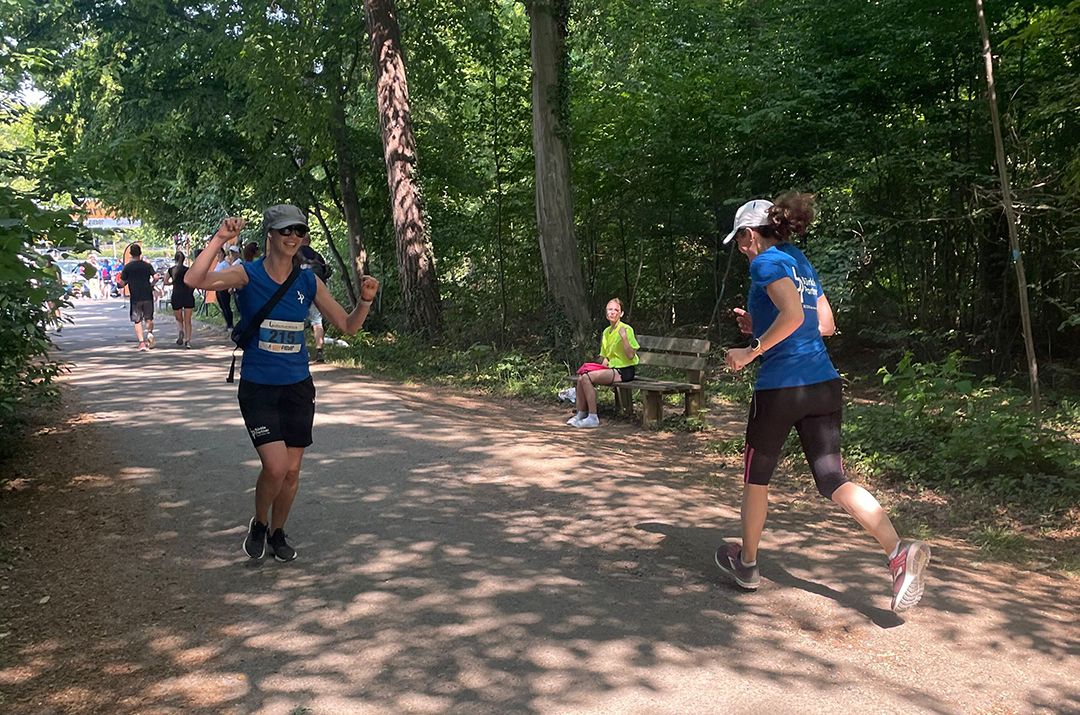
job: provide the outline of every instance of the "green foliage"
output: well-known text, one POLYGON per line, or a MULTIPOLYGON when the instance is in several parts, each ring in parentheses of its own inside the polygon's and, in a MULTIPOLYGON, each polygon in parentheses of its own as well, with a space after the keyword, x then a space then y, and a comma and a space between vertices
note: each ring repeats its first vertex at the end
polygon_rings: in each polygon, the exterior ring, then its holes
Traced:
POLYGON ((348 348, 333 348, 333 356, 377 373, 385 374, 404 381, 415 381, 437 385, 451 385, 476 389, 493 394, 518 397, 551 399, 566 384, 567 366, 551 359, 550 354, 541 352, 501 351, 489 345, 478 344, 458 349, 424 343, 411 336, 388 333, 380 336, 363 334, 348 348))
POLYGON ((60 247, 75 250, 86 247, 67 213, 40 208, 30 197, 0 183, 0 246, 0 342, 4 347, 0 354, 0 452, 18 437, 17 425, 29 402, 55 395, 52 382, 62 368, 50 355, 51 341, 46 331, 47 326, 60 326, 59 314, 51 307, 63 303, 63 286, 48 259, 33 248, 60 247))
POLYGON ((940 363, 918 363, 907 353, 894 370, 881 369, 882 379, 895 404, 887 405, 851 405, 844 421, 845 456, 856 467, 921 485, 952 490, 981 492, 1004 501, 1061 511, 1080 503, 1080 446, 1073 436, 1047 425, 1037 426, 1025 395, 987 379, 979 381, 964 369, 964 361, 956 352, 940 363))

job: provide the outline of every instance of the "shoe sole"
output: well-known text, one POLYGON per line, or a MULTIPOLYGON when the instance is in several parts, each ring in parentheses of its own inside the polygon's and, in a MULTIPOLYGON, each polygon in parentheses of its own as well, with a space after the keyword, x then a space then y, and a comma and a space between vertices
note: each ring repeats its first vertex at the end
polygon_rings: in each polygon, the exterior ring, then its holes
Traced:
POLYGON ((275 560, 279 562, 286 563, 290 562, 298 557, 298 552, 294 553, 292 557, 287 559, 285 558, 281 558, 275 551, 274 556, 275 560))
POLYGON ((714 552, 714 561, 721 571, 730 576, 742 588, 746 590, 754 591, 758 589, 760 582, 747 582, 740 579, 731 567, 721 562, 718 552, 714 552))
POLYGON ((910 548, 908 555, 908 561, 910 566, 905 573, 903 581, 899 590, 893 601, 892 610, 899 613, 909 610, 917 605, 923 594, 925 586, 924 572, 931 558, 931 551, 928 545, 921 543, 917 543, 910 548))
MULTIPOLYGON (((258 555, 253 555, 248 552, 247 547, 247 535, 241 549, 250 559, 260 559, 265 557, 267 544, 265 539, 263 540, 262 547, 262 552, 258 555)), ((254 517, 249 521, 248 534, 250 535, 252 525, 254 521, 254 517)))

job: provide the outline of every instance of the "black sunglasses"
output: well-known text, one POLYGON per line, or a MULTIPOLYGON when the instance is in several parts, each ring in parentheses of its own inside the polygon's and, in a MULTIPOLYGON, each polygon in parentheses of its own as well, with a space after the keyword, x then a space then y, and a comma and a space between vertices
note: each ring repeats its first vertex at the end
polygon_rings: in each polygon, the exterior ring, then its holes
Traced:
POLYGON ((273 229, 283 236, 289 236, 294 234, 299 237, 304 238, 309 232, 309 228, 302 225, 297 225, 293 226, 277 229, 273 229))

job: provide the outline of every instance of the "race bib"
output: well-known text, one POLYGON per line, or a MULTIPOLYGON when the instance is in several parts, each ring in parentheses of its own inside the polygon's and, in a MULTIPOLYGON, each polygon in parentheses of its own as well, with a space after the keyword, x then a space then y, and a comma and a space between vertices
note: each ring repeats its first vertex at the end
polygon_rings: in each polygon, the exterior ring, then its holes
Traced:
POLYGON ((304 322, 285 321, 268 319, 261 322, 258 339, 258 348, 272 353, 297 353, 301 351, 304 341, 304 322))

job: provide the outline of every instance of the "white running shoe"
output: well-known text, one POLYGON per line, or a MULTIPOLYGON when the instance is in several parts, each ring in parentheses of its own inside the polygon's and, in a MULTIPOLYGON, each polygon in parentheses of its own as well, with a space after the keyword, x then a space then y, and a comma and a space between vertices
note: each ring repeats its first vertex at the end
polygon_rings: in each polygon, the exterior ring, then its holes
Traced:
POLYGON ((149 348, 154 348, 156 340, 154 335, 152 331, 148 331, 146 335, 146 343, 149 348))
POLYGON ((583 419, 577 421, 573 426, 580 428, 597 428, 601 425, 598 416, 590 415, 583 419))
POLYGON ((566 424, 575 427, 579 426, 580 421, 576 414, 567 420, 566 424))

